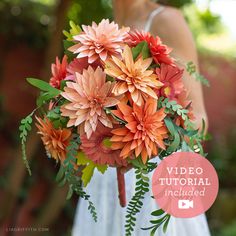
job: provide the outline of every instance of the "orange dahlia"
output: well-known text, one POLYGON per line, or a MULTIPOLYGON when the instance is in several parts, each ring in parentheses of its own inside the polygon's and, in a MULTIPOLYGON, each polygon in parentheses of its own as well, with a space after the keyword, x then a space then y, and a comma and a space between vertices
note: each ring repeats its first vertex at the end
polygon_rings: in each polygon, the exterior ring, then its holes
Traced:
POLYGON ((121 158, 120 155, 120 150, 112 150, 110 146, 110 142, 109 140, 112 136, 111 129, 102 125, 103 124, 98 124, 96 131, 92 135, 89 140, 86 135, 82 135, 81 138, 81 144, 80 148, 88 157, 90 159, 95 163, 101 165, 107 165, 115 167, 127 166, 127 162, 126 160, 121 158))
POLYGON ((67 57, 66 54, 63 58, 61 64, 60 61, 57 56, 56 59, 56 63, 51 65, 51 68, 52 76, 49 81, 50 85, 56 88, 60 88, 60 82, 66 78, 67 74, 67 65, 68 65, 67 61, 67 57))
POLYGON ((91 26, 82 25, 83 32, 73 37, 74 41, 78 43, 68 49, 74 53, 79 53, 77 57, 80 58, 84 57, 88 57, 88 63, 92 63, 100 58, 104 62, 109 56, 114 55, 118 55, 121 53, 124 46, 124 40, 127 36, 129 28, 125 28, 119 29, 117 24, 113 22, 110 23, 108 19, 104 19, 97 25, 94 21, 91 26))
POLYGON ((105 62, 105 73, 117 79, 117 81, 113 89, 114 95, 120 95, 126 93, 130 94, 131 97, 134 102, 135 103, 141 106, 148 97, 152 97, 157 99, 157 96, 153 89, 157 89, 161 87, 162 83, 158 81, 157 76, 153 71, 148 69, 152 62, 152 58, 143 59, 142 57, 137 58, 134 62, 133 58, 131 48, 126 45, 122 54, 122 60, 118 59, 117 57, 113 57, 105 62))
POLYGON ((55 129, 49 119, 45 117, 44 121, 40 118, 36 117, 37 121, 36 125, 39 131, 38 132, 41 136, 43 143, 48 154, 53 158, 58 161, 59 159, 62 163, 66 158, 66 149, 69 144, 69 143, 71 136, 71 130, 67 129, 63 129, 59 128, 60 129, 55 129))
POLYGON ((66 87, 63 89, 66 91, 60 94, 70 102, 65 104, 61 108, 62 116, 70 117, 67 126, 69 127, 73 126, 78 127, 81 135, 85 132, 88 138, 92 137, 91 136, 92 132, 95 132, 98 122, 101 122, 104 126, 112 128, 112 123, 110 119, 105 112, 103 108, 111 107, 117 104, 122 96, 116 96, 112 93, 115 83, 110 81, 106 82, 106 75, 99 66, 95 71, 90 65, 87 70, 83 70, 83 74, 76 73, 76 77, 75 82, 67 82, 66 87))
POLYGON ((112 143, 112 147, 115 151, 121 149, 120 157, 126 158, 135 154, 135 157, 141 156, 143 163, 146 163, 147 159, 158 154, 158 147, 165 149, 165 145, 163 139, 167 137, 167 130, 165 126, 163 121, 166 115, 163 108, 157 111, 157 102, 155 99, 149 98, 142 107, 138 106, 134 103, 132 107, 129 106, 123 103, 118 103, 118 110, 113 111, 114 115, 127 122, 127 123, 124 127, 112 130, 111 132, 114 134, 111 139, 112 143))
POLYGON ((167 97, 171 99, 172 99, 183 91, 184 87, 182 79, 184 70, 179 69, 177 66, 173 66, 166 64, 162 63, 160 67, 156 69, 156 72, 160 81, 164 84, 163 86, 159 91, 161 96, 167 97))

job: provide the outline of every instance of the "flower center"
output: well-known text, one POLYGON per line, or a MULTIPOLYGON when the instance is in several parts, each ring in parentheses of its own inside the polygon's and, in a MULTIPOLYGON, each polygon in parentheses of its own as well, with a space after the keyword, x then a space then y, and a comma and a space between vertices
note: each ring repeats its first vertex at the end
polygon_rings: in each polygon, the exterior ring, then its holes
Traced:
POLYGON ((98 42, 94 42, 95 47, 99 49, 103 46, 102 44, 98 42))
POLYGON ((137 129, 141 131, 145 131, 145 125, 143 121, 140 121, 139 126, 138 124, 137 129))

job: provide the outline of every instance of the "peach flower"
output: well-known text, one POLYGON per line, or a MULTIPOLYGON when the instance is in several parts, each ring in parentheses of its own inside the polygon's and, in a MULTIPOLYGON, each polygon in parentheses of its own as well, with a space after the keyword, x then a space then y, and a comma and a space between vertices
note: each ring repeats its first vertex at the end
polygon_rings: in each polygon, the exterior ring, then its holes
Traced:
POLYGON ((125 28, 119 29, 117 24, 113 22, 110 23, 108 19, 104 19, 97 25, 94 21, 91 26, 82 25, 83 32, 73 37, 76 44, 68 49, 74 53, 78 53, 77 57, 79 58, 88 57, 88 63, 92 63, 100 58, 103 62, 112 55, 118 55, 121 53, 124 46, 124 40, 128 34, 129 28, 125 28))
POLYGON ((112 92, 115 84, 110 81, 106 82, 106 75, 99 66, 95 71, 90 65, 87 70, 83 70, 83 74, 76 73, 76 77, 75 82, 67 82, 67 86, 63 89, 66 91, 60 94, 70 102, 64 104, 61 108, 62 116, 70 117, 67 126, 69 127, 73 126, 78 127, 81 135, 85 132, 88 138, 90 138, 92 134, 96 129, 99 121, 105 126, 112 128, 112 123, 110 119, 105 112, 104 108, 112 107, 118 103, 121 96, 115 96, 112 92))
POLYGON ((131 48, 126 45, 122 54, 122 61, 118 58, 113 56, 112 59, 105 61, 105 73, 115 78, 116 78, 117 82, 114 87, 113 91, 115 95, 120 95, 126 93, 130 94, 133 101, 140 106, 143 105, 145 100, 150 97, 157 99, 157 96, 153 89, 158 89, 163 85, 159 80, 158 82, 157 76, 153 71, 148 69, 152 62, 152 58, 143 59, 142 57, 137 58, 134 62, 133 58, 131 48))

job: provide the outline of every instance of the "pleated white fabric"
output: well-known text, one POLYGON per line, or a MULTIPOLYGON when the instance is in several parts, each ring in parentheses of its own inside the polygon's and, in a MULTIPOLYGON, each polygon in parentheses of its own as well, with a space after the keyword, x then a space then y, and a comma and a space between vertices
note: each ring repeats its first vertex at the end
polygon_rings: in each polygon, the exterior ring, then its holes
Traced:
MULTIPOLYGON (((95 205, 98 216, 98 220, 97 224, 93 221, 92 217, 88 211, 88 206, 86 201, 82 200, 79 202, 76 213, 72 234, 74 236, 125 236, 125 229, 124 231, 126 208, 121 208, 119 203, 118 196, 116 173, 115 168, 110 168, 103 175, 96 171, 90 183, 87 187, 86 192, 91 195, 91 199, 95 205)), ((200 216, 186 219, 171 217, 166 235, 163 233, 161 228, 157 231, 156 235, 161 236, 210 236, 210 235, 205 215, 200 215, 200 216)), ((150 196, 151 193, 147 193, 145 198, 143 207, 141 211, 137 216, 137 221, 135 229, 133 233, 134 236, 144 236, 149 235, 149 231, 144 231, 140 228, 150 226, 149 220, 151 219, 151 212, 159 208, 154 200, 150 196)), ((134 194, 135 182, 135 175, 133 170, 131 170, 125 174, 127 198, 128 202, 134 194)), ((151 172, 149 178, 151 181, 152 174, 151 172)))

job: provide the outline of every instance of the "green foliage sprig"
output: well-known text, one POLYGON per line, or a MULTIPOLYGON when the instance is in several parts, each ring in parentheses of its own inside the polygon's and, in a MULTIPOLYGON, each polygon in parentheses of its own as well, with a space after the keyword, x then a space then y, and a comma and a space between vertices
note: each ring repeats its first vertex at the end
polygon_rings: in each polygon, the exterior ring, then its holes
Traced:
POLYGON ((41 90, 42 91, 40 95, 37 100, 37 106, 40 107, 47 103, 48 102, 52 99, 60 95, 61 92, 62 91, 53 87, 48 83, 42 80, 37 79, 33 78, 26 78, 27 82, 29 83, 33 86, 41 90))
POLYGON ((147 167, 144 167, 144 165, 142 166, 136 167, 135 173, 136 175, 136 182, 135 193, 131 200, 130 201, 127 207, 126 223, 125 226, 126 236, 130 236, 133 231, 134 231, 134 227, 136 222, 136 217, 135 217, 140 211, 143 205, 142 199, 143 200, 146 193, 149 192, 149 179, 147 176, 148 172, 147 167))
POLYGON ((186 67, 186 71, 198 81, 199 81, 204 85, 208 87, 210 86, 210 84, 208 80, 202 75, 198 73, 196 69, 196 65, 192 62, 188 62, 185 67, 186 67))
POLYGON ((42 94, 37 101, 37 108, 33 110, 30 114, 21 120, 19 128, 20 132, 20 136, 22 152, 22 158, 25 165, 28 171, 29 175, 31 175, 31 171, 28 160, 27 161, 26 148, 26 141, 28 134, 31 130, 32 126, 32 120, 33 122, 32 116, 34 115, 35 111, 52 99, 58 96, 61 92, 61 91, 53 87, 45 81, 33 78, 27 78, 26 80, 32 85, 37 88, 44 92, 42 94))
POLYGON ((61 107, 57 106, 55 107, 49 111, 48 110, 47 116, 49 119, 53 124, 54 128, 58 129, 59 127, 64 128, 65 128, 68 121, 68 118, 66 117, 61 116, 61 113, 60 108, 61 107))
POLYGON ((169 98, 165 98, 161 97, 160 99, 159 97, 158 106, 160 108, 165 107, 165 109, 166 113, 173 114, 178 114, 184 121, 185 126, 192 129, 193 127, 193 123, 189 120, 188 113, 189 113, 188 109, 184 108, 174 100, 169 100, 169 98))
POLYGON ((22 151, 22 158, 25 165, 28 171, 29 175, 33 174, 31 172, 31 171, 28 160, 27 161, 26 146, 26 140, 29 132, 31 131, 32 127, 32 121, 33 121, 32 117, 36 110, 35 108, 28 116, 27 116, 21 120, 19 128, 20 132, 21 147, 22 151))
POLYGON ((151 230, 150 235, 150 236, 154 236, 158 228, 163 225, 163 231, 165 234, 170 220, 171 216, 163 211, 162 209, 159 209, 152 212, 151 215, 155 217, 158 217, 158 219, 150 220, 150 222, 152 225, 152 226, 145 228, 141 228, 144 230, 151 230))
POLYGON ((187 120, 188 118, 188 112, 190 112, 186 109, 185 109, 179 104, 174 100, 169 100, 169 98, 165 98, 164 101, 162 97, 159 102, 159 104, 161 107, 165 107, 165 108, 168 114, 169 113, 177 113, 183 120, 187 120))
POLYGON ((69 31, 63 30, 63 34, 67 37, 66 40, 71 41, 73 41, 73 36, 79 35, 81 32, 82 31, 80 26, 76 24, 72 21, 69 21, 69 25, 70 27, 69 31))
POLYGON ((95 207, 93 203, 90 199, 90 195, 87 194, 84 190, 82 181, 80 176, 79 175, 79 169, 76 170, 76 155, 77 157, 80 142, 80 138, 79 135, 74 135, 71 140, 70 143, 67 148, 67 156, 65 161, 61 164, 60 168, 56 177, 56 180, 59 184, 61 186, 65 185, 67 182, 69 185, 69 190, 67 195, 67 199, 69 199, 72 197, 73 193, 75 193, 80 197, 87 201, 88 201, 88 209, 92 216, 92 217, 96 223, 97 221, 97 215, 95 207))

